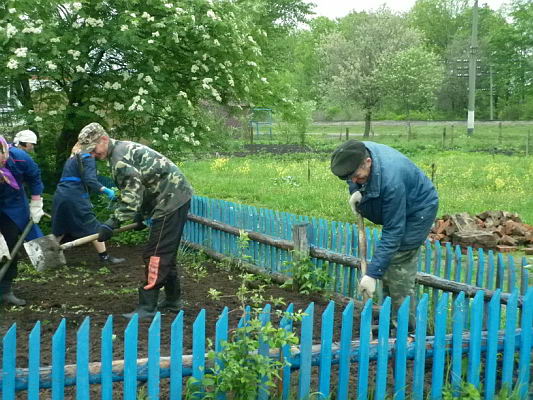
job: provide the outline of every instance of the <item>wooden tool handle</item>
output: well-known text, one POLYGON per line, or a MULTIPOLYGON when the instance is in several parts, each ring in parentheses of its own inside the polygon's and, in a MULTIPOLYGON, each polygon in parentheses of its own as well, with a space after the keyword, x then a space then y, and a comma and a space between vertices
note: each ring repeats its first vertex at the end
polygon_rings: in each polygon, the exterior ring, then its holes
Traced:
POLYGON ((364 276, 367 270, 367 248, 366 234, 364 224, 364 220, 363 216, 359 213, 357 213, 358 217, 358 237, 359 253, 359 257, 361 261, 361 275, 364 276))
MULTIPOLYGON (((77 239, 73 241, 65 243, 60 246, 60 249, 63 250, 89 243, 97 239, 99 235, 98 233, 81 238, 77 239)), ((135 228, 139 225, 136 223, 126 225, 117 229, 112 232, 118 233, 130 230, 135 228)))

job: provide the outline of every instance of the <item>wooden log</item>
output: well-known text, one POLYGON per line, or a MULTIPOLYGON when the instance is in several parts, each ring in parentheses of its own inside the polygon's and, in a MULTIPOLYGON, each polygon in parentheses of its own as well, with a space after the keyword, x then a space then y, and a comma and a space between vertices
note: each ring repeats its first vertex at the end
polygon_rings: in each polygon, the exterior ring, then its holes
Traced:
MULTIPOLYGON (((459 293, 463 291, 467 297, 474 297, 476 292, 482 290, 486 293, 484 295, 486 300, 490 300, 494 292, 480 287, 466 284, 445 279, 426 273, 418 272, 416 278, 417 283, 426 286, 454 293, 459 293)), ((310 257, 323 259, 333 263, 349 266, 360 269, 360 259, 352 256, 336 253, 323 249, 315 247, 310 247, 310 257)), ((294 243, 290 241, 276 238, 266 235, 251 231, 245 231, 251 239, 269 245, 289 250, 294 250, 294 243)), ((189 214, 188 218, 192 221, 239 236, 239 229, 224 223, 189 214)), ((281 274, 272 274, 262 268, 249 264, 250 271, 256 271, 261 274, 276 275, 281 281, 277 283, 284 283, 288 278, 281 274)), ((197 245, 190 243, 191 248, 197 247, 214 258, 217 253, 224 259, 232 258, 197 245)), ((501 293, 501 303, 506 304, 510 294, 508 293, 501 293)), ((523 300, 520 295, 518 303, 521 308, 523 300)))

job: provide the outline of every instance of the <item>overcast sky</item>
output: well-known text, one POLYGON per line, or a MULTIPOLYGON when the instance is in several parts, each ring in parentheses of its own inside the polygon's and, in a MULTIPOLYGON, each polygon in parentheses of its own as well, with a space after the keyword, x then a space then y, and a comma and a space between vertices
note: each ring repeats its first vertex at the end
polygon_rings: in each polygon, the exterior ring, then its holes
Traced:
MULTIPOLYGON (((360 11, 364 10, 377 9, 380 5, 385 4, 391 9, 397 11, 408 11, 414 4, 416 0, 308 0, 308 2, 316 4, 315 11, 317 15, 332 18, 343 17, 353 10, 360 11)), ((505 0, 479 0, 479 5, 485 3, 495 10, 499 9, 502 4, 506 2, 505 0)))

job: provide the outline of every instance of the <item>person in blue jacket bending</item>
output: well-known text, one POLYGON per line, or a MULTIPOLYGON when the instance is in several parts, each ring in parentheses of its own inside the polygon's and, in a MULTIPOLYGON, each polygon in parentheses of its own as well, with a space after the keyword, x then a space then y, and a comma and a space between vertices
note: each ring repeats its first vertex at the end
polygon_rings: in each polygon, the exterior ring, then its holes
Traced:
MULTIPOLYGON (((34 224, 24 240, 30 240, 41 237, 42 233, 37 225, 44 214, 42 196, 43 186, 39 167, 25 151, 14 147, 10 147, 4 137, 0 136, 0 232, 3 236, 11 252, 22 232, 31 219, 34 224), (28 187, 31 197, 29 205, 24 185, 28 187)), ((21 306, 25 305, 26 301, 15 296, 12 289, 12 284, 18 273, 17 263, 19 254, 14 254, 12 263, 0 282, 0 302, 21 306)))
MULTIPOLYGON (((81 153, 77 145, 73 148, 71 156, 65 163, 60 181, 55 192, 53 200, 52 223, 52 232, 60 240, 66 236, 73 239, 88 236, 99 232, 101 224, 97 219, 89 195, 89 191, 105 195, 112 201, 115 197, 115 191, 100 184, 97 179, 96 164, 95 158, 87 153, 81 153)), ((107 253, 105 242, 99 242, 95 240, 93 244, 99 256, 100 261, 104 264, 121 264, 126 259, 111 256, 107 253)))
MULTIPOLYGON (((337 177, 348 182, 350 197, 349 202, 353 210, 376 224, 382 225, 381 239, 378 243, 370 263, 358 286, 360 292, 372 297, 376 288, 376 279, 382 279, 384 296, 390 296, 394 312, 400 307, 406 297, 410 295, 409 331, 413 332, 415 321, 416 300, 415 283, 419 248, 427 238, 438 210, 438 194, 430 179, 411 161, 405 156, 391 147, 373 142, 349 140, 338 147, 333 153, 331 159, 331 170, 337 177)), ((397 322, 395 317, 393 323, 397 322)))

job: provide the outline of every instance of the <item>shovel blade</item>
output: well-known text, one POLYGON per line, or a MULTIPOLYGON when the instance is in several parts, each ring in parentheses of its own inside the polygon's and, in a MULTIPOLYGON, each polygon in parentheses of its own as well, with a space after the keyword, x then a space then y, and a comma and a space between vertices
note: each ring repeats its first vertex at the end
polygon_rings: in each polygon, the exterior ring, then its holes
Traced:
POLYGON ((50 268, 59 267, 66 265, 66 260, 57 240, 54 235, 47 235, 25 243, 24 244, 27 254, 33 266, 39 271, 43 271, 50 268))
POLYGON ((3 261, 4 257, 8 260, 12 259, 11 258, 10 252, 7 244, 2 234, 0 232, 0 261, 3 261))

